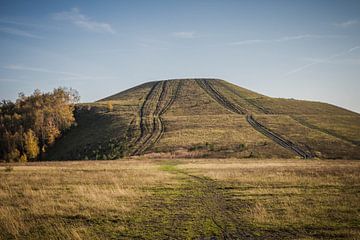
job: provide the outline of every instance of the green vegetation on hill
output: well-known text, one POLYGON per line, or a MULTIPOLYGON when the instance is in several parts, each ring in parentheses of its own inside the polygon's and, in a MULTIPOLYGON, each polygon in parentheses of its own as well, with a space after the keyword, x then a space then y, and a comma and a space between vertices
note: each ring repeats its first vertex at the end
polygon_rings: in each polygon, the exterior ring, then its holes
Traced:
POLYGON ((271 98, 237 86, 223 80, 213 79, 176 79, 146 83, 95 102, 78 105, 76 116, 78 124, 54 145, 48 155, 49 159, 112 159, 132 155, 151 154, 182 157, 302 157, 295 148, 309 156, 323 158, 360 158, 360 115, 356 113, 325 103, 289 99, 271 98), (247 121, 247 116, 252 116, 257 125, 266 128, 267 135, 247 121), (110 102, 113 109, 109 111, 108 106, 110 102))

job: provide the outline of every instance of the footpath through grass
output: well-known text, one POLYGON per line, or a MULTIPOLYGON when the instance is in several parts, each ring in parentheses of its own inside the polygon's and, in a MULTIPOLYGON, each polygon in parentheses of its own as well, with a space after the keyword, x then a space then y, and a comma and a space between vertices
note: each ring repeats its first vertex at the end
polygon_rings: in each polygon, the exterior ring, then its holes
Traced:
POLYGON ((126 231, 122 237, 134 237, 150 239, 162 239, 166 238, 175 239, 196 239, 200 238, 225 239, 233 239, 236 237, 249 237, 252 235, 244 231, 238 219, 235 219, 231 207, 227 205, 225 189, 210 178, 193 175, 188 174, 186 171, 178 169, 175 162, 171 162, 159 166, 160 170, 169 172, 174 175, 178 183, 174 185, 159 187, 151 189, 155 194, 135 212, 126 231))

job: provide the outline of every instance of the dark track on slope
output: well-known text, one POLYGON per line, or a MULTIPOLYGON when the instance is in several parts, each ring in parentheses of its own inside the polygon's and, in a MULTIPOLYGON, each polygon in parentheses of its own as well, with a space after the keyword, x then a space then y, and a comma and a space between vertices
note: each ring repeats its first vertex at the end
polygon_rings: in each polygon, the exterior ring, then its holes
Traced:
MULTIPOLYGON (((141 154, 147 150, 152 144, 151 145, 151 140, 158 132, 157 136, 161 136, 164 130, 164 128, 162 120, 160 116, 161 110, 162 110, 160 105, 164 100, 166 96, 166 92, 168 83, 166 80, 162 82, 161 91, 160 95, 156 103, 156 107, 154 113, 153 112, 152 125, 152 130, 137 151, 136 154, 140 155, 141 154)), ((154 138, 158 140, 158 137, 154 138)))
POLYGON ((158 84, 160 84, 160 82, 156 82, 158 83, 154 84, 146 96, 142 105, 140 109, 140 137, 139 135, 138 139, 134 142, 137 143, 144 137, 145 130, 146 131, 144 122, 145 110, 146 103, 149 101, 150 97, 153 93, 158 84))
MULTIPOLYGON (((147 123, 147 107, 151 104, 152 98, 157 97, 152 95, 156 94, 156 89, 159 85, 163 85, 163 81, 160 81, 153 85, 153 86, 148 93, 140 109, 139 118, 140 116, 140 135, 135 142, 135 145, 131 155, 138 155, 144 141, 145 141, 151 136, 153 129, 149 129, 149 128, 154 126, 154 119, 153 117, 152 122, 151 126, 150 127, 147 123)), ((158 100, 155 101, 158 102, 158 100)))
POLYGON ((182 86, 183 82, 180 81, 177 85, 176 89, 170 100, 171 101, 168 101, 166 105, 163 107, 159 113, 159 118, 161 125, 161 129, 160 133, 156 138, 152 144, 147 148, 149 148, 159 141, 163 134, 165 130, 165 126, 163 123, 162 114, 164 114, 170 107, 173 104, 177 97, 179 93, 182 86))
POLYGON ((225 84, 221 82, 220 81, 221 86, 222 86, 228 90, 233 93, 237 96, 241 98, 256 108, 261 112, 265 114, 271 114, 271 112, 263 107, 258 105, 259 104, 255 103, 253 99, 250 99, 243 96, 236 91, 232 88, 225 84))
POLYGON ((221 94, 205 79, 198 79, 196 81, 201 88, 205 90, 205 92, 206 92, 221 105, 225 107, 227 109, 238 114, 239 114, 243 115, 247 113, 247 110, 240 107, 230 102, 221 94))
MULTIPOLYGON (((181 87, 181 83, 177 83, 177 87, 175 92, 170 99, 164 106, 160 105, 165 101, 166 97, 166 93, 169 89, 168 84, 169 86, 169 81, 165 81, 158 82, 162 84, 161 88, 161 92, 159 97, 156 103, 156 107, 153 113, 153 118, 151 119, 152 123, 151 129, 145 137, 143 133, 137 142, 138 143, 141 141, 143 143, 134 150, 132 155, 139 155, 143 153, 157 142, 162 136, 165 130, 163 122, 161 115, 165 113, 174 102, 181 87)), ((141 115, 141 119, 145 118, 145 114, 141 115)), ((144 129, 144 125, 139 127, 144 129)), ((149 94, 153 94, 151 90, 149 94)), ((147 101, 150 99, 146 97, 147 101)), ((144 102, 143 106, 146 104, 144 102)), ((146 130, 141 131, 145 132, 146 130)), ((140 121, 143 122, 145 121, 140 121)))
POLYGON ((310 128, 321 132, 332 136, 342 141, 358 146, 360 146, 360 141, 355 141, 345 137, 332 131, 321 128, 312 124, 293 115, 290 115, 291 118, 300 124, 308 128, 310 128))
POLYGON ((173 104, 177 97, 180 91, 183 84, 182 80, 181 82, 180 80, 177 84, 176 90, 175 91, 170 100, 162 109, 159 114, 160 115, 164 114, 170 107, 173 104))
POLYGON ((251 114, 248 114, 246 110, 239 111, 239 108, 237 107, 223 96, 215 89, 211 85, 207 80, 202 79, 196 81, 209 95, 226 108, 233 112, 238 114, 242 114, 247 113, 246 118, 247 121, 253 128, 269 138, 281 146, 288 149, 292 151, 303 158, 307 159, 308 158, 313 158, 313 155, 308 153, 295 144, 279 135, 273 132, 258 122, 253 118, 251 114))
POLYGON ((247 122, 255 129, 274 141, 283 147, 291 150, 296 153, 303 158, 307 159, 309 158, 313 158, 314 156, 310 153, 308 153, 292 142, 288 140, 273 132, 255 120, 252 115, 247 115, 246 118, 247 122))

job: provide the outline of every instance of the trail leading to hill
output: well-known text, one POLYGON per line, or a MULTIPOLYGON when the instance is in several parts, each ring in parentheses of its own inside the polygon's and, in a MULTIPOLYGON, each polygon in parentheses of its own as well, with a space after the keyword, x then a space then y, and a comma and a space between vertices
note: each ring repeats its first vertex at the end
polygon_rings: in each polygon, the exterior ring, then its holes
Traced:
POLYGON ((132 155, 139 155, 143 153, 152 146, 160 139, 164 132, 164 125, 162 120, 161 115, 165 113, 173 103, 175 100, 181 87, 181 83, 179 82, 160 81, 151 88, 142 105, 140 109, 140 135, 136 142, 132 155))
MULTIPOLYGON (((245 224, 235 210, 233 205, 229 205, 228 198, 231 196, 224 195, 226 191, 221 184, 207 177, 192 174, 178 168, 173 164, 160 165, 160 169, 171 174, 178 183, 171 186, 165 186, 161 189, 157 188, 153 195, 148 199, 147 203, 140 207, 138 211, 134 214, 132 221, 128 223, 127 231, 120 237, 137 236, 141 237, 146 236, 155 239, 163 238, 170 239, 235 239, 239 238, 244 239, 254 239, 249 230, 249 226, 245 224)), ((149 189, 150 193, 154 189, 149 189)))
POLYGON ((201 88, 202 88, 214 99, 224 107, 233 112, 239 114, 246 114, 246 119, 249 124, 256 130, 269 138, 279 145, 292 151, 303 158, 313 158, 313 155, 301 149, 301 147, 286 139, 278 134, 275 133, 258 122, 257 122, 247 110, 242 108, 231 102, 211 85, 209 81, 205 79, 196 80, 201 88))

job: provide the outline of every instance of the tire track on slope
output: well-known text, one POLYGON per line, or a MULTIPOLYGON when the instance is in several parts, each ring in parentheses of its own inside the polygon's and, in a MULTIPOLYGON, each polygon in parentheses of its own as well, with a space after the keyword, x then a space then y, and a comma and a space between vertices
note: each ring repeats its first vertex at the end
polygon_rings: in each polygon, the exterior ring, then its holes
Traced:
POLYGON ((144 141, 145 141, 151 136, 154 129, 151 128, 154 126, 153 120, 154 122, 154 117, 150 118, 151 123, 149 125, 148 121, 147 123, 149 116, 153 115, 155 110, 153 111, 152 112, 151 106, 154 101, 158 104, 159 99, 155 100, 158 92, 158 88, 162 89, 163 81, 160 81, 153 85, 153 86, 150 90, 145 99, 140 109, 140 135, 135 142, 135 146, 133 151, 131 155, 138 155, 138 153, 142 146, 144 141))
POLYGON ((161 131, 159 135, 158 135, 154 141, 149 147, 149 148, 156 144, 160 139, 163 135, 165 131, 165 126, 163 122, 162 115, 165 114, 168 109, 169 109, 176 99, 177 98, 182 86, 183 82, 179 81, 180 82, 176 83, 176 89, 172 95, 170 99, 161 110, 159 113, 159 118, 162 128, 161 126, 161 131))
POLYGON ((146 126, 144 116, 146 115, 145 112, 145 107, 148 103, 149 102, 152 95, 153 95, 156 88, 160 83, 161 82, 156 82, 158 83, 154 84, 146 96, 142 105, 140 109, 140 135, 136 141, 134 142, 137 143, 144 137, 144 135, 146 130, 146 126))
POLYGON ((198 79, 196 81, 200 87, 208 93, 208 95, 209 95, 221 105, 227 109, 238 114, 239 114, 243 115, 247 113, 247 110, 243 108, 241 108, 230 102, 212 86, 211 85, 207 80, 203 79, 198 79))
POLYGON ((171 90, 171 85, 170 81, 166 80, 162 81, 161 92, 159 97, 156 103, 156 107, 152 115, 151 122, 152 125, 151 130, 147 136, 143 140, 141 145, 134 151, 133 155, 139 155, 143 153, 148 149, 159 141, 163 134, 165 130, 164 124, 161 115, 165 113, 168 110, 175 100, 179 91, 180 91, 181 83, 175 83, 172 85, 176 85, 176 91, 172 90, 170 99, 167 100, 169 93, 170 88, 171 90))
POLYGON ((177 98, 182 87, 183 83, 180 79, 178 82, 175 82, 176 88, 170 100, 163 108, 161 112, 160 111, 160 115, 164 114, 167 111, 177 98))
POLYGON ((261 112, 265 114, 272 114, 271 111, 268 110, 261 106, 260 106, 256 103, 255 103, 253 99, 249 99, 243 96, 236 91, 232 88, 225 84, 221 82, 219 84, 228 90, 233 93, 237 96, 249 103, 251 105, 258 109, 261 112))
POLYGON ((163 123, 159 116, 159 114, 161 110, 161 104, 164 100, 166 96, 168 81, 162 81, 161 92, 159 97, 156 103, 156 107, 152 117, 152 130, 150 133, 145 139, 143 143, 137 150, 135 153, 136 155, 140 155, 144 152, 149 148, 151 143, 151 139, 155 136, 160 135, 163 131, 163 123))
POLYGON ((252 115, 247 115, 246 118, 247 122, 255 129, 258 131, 283 147, 293 151, 294 152, 300 156, 305 159, 312 158, 314 157, 313 154, 307 152, 303 150, 297 145, 292 142, 273 132, 260 123, 255 120, 252 115))
POLYGON ((300 124, 308 128, 319 131, 323 133, 327 134, 340 140, 344 141, 353 145, 360 146, 360 142, 349 139, 344 136, 338 134, 334 132, 321 128, 310 123, 298 117, 291 115, 289 115, 291 118, 300 124))
POLYGON ((249 124, 256 130, 269 138, 276 143, 285 148, 290 150, 305 159, 315 157, 310 153, 305 152, 307 151, 302 150, 299 146, 279 135, 275 133, 258 122, 253 118, 251 114, 246 110, 239 111, 235 104, 232 103, 223 96, 215 89, 211 85, 208 80, 202 79, 197 81, 198 84, 212 97, 222 105, 229 110, 236 113, 241 114, 246 114, 246 119, 249 124))

